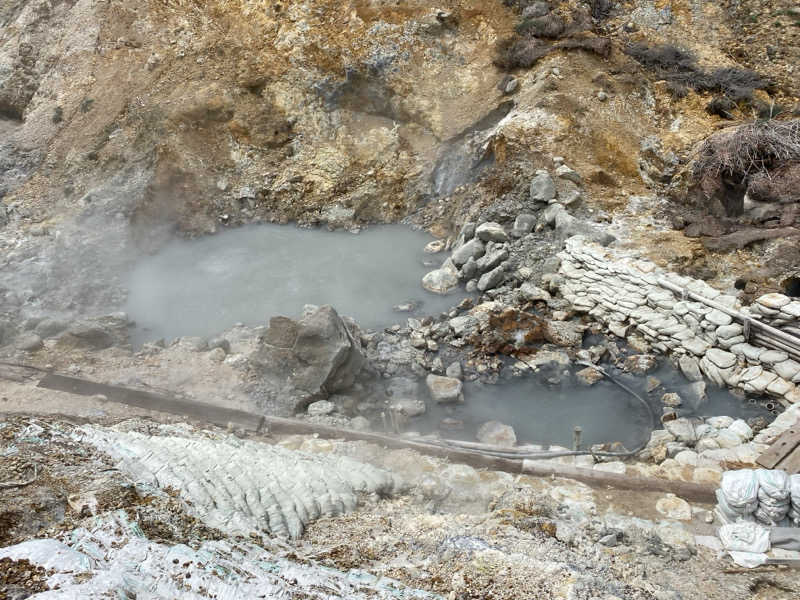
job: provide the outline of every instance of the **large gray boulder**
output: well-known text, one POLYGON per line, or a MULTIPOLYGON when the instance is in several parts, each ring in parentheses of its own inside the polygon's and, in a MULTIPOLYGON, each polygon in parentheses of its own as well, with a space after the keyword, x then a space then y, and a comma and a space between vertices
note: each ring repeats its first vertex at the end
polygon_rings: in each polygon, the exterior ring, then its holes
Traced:
POLYGON ((313 401, 327 398, 332 394, 346 391, 353 385, 365 362, 356 323, 346 323, 330 305, 318 308, 298 321, 283 317, 272 318, 268 329, 261 338, 259 348, 250 358, 250 362, 262 376, 262 382, 267 394, 283 408, 296 412, 303 410, 313 401))
POLYGON ((89 350, 100 350, 115 346, 125 346, 129 344, 129 327, 130 323, 125 313, 112 313, 112 314, 91 318, 76 322, 69 326, 58 338, 58 347, 63 348, 89 350))

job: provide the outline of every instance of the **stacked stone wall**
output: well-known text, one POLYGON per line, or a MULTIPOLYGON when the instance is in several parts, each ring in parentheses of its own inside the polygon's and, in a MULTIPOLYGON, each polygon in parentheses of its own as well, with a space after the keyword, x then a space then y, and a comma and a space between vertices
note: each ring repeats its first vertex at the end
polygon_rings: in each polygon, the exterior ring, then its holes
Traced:
POLYGON ((759 298, 751 306, 743 306, 735 296, 723 293, 703 281, 691 279, 662 269, 651 262, 626 255, 622 252, 587 242, 577 236, 567 240, 565 250, 560 253, 559 290, 577 312, 583 312, 606 324, 611 332, 621 337, 637 336, 647 341, 652 349, 672 356, 684 374, 691 380, 699 380, 704 376, 718 385, 737 388, 754 395, 769 394, 785 406, 800 402, 800 362, 793 360, 787 352, 759 345, 752 337, 745 337, 744 326, 727 313, 704 303, 683 298, 658 284, 663 280, 751 318, 780 328, 791 335, 800 330, 800 301, 778 294, 768 294, 759 298))

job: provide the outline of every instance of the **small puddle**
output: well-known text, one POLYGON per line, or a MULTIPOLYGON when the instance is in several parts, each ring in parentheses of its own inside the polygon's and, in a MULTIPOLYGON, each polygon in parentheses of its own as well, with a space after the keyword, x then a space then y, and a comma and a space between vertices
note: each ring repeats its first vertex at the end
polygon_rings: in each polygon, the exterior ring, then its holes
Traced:
MULTIPOLYGON (((478 428, 487 421, 494 420, 511 425, 514 429, 519 443, 552 444, 571 448, 574 426, 582 427, 582 446, 586 448, 593 444, 620 442, 630 450, 650 438, 649 414, 639 401, 610 381, 604 379, 590 387, 578 384, 569 376, 557 385, 547 384, 536 376, 527 376, 493 385, 469 383, 463 388, 466 401, 463 405, 438 405, 428 402, 428 413, 410 421, 407 428, 429 433, 438 429, 444 438, 474 441, 478 428), (446 418, 463 421, 463 429, 451 431, 440 428, 441 421, 446 418)), ((680 416, 728 416, 746 419, 762 415, 770 422, 774 416, 759 403, 744 402, 724 389, 709 384, 707 390, 708 400, 696 409, 690 406, 687 381, 679 372, 665 364, 651 374, 662 382, 662 386, 649 395, 646 391, 644 377, 625 374, 604 364, 605 369, 616 379, 625 384, 647 400, 658 419, 662 413, 661 396, 666 392, 678 392, 684 399, 684 406, 678 410, 680 416)))
POLYGON ((425 273, 440 265, 446 254, 427 255, 422 248, 434 239, 427 234, 399 226, 372 227, 357 234, 275 225, 255 225, 230 230, 198 239, 172 241, 156 254, 140 261, 131 272, 127 282, 129 292, 126 311, 137 324, 133 342, 138 346, 144 341, 183 336, 213 336, 239 322, 252 326, 268 323, 269 318, 278 315, 298 317, 304 304, 330 304, 342 315, 352 316, 363 328, 378 328, 405 321, 408 316, 435 315, 450 308, 466 297, 466 293, 438 296, 423 289, 420 282, 425 273), (413 313, 397 313, 392 307, 409 301, 420 303, 413 313))

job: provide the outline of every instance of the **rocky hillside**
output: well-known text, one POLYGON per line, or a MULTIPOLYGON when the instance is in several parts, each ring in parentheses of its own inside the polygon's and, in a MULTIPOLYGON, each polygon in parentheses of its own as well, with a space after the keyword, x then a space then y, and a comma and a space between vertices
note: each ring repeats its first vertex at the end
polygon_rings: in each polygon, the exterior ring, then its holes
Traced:
POLYGON ((0 13, 0 109, 2 132, 0 190, 9 218, 24 226, 48 226, 101 205, 105 219, 122 218, 142 239, 157 225, 197 232, 260 219, 350 226, 355 223, 397 220, 410 215, 440 234, 451 232, 465 214, 504 196, 519 198, 535 170, 561 155, 590 179, 590 200, 611 211, 624 208, 632 195, 653 195, 687 164, 693 146, 726 122, 723 118, 746 119, 763 110, 791 112, 797 95, 798 15, 790 0, 701 3, 688 1, 562 2, 447 0, 433 8, 428 2, 333 1, 270 3, 253 0, 191 2, 187 0, 99 3, 88 0, 18 1, 7 3, 0 13), (724 68, 761 74, 752 94, 729 101, 726 87, 689 82, 676 93, 666 65, 631 48, 656 49, 666 44, 678 46, 700 76, 724 68), (714 116, 704 109, 713 99, 722 105, 714 116))

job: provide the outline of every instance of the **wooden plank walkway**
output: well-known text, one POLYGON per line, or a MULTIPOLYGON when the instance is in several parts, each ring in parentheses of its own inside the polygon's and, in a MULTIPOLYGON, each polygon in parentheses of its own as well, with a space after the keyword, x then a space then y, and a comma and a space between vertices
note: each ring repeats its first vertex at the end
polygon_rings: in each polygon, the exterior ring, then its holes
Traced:
POLYGON ((790 474, 795 474, 800 473, 800 422, 786 431, 757 459, 757 463, 767 469, 781 469, 790 474))

